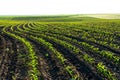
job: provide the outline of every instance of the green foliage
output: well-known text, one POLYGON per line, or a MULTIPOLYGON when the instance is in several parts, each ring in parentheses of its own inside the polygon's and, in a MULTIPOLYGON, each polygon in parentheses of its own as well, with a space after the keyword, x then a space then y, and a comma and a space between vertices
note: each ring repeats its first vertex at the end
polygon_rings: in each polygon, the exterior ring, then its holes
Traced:
POLYGON ((83 59, 87 62, 91 64, 94 63, 95 59, 91 57, 87 54, 84 54, 83 59))
POLYGON ((120 64, 120 57, 117 56, 112 53, 113 52, 103 50, 103 51, 100 52, 101 56, 102 54, 104 58, 105 56, 109 59, 113 60, 116 64, 120 64))
POLYGON ((97 70, 105 76, 110 80, 116 80, 111 72, 107 70, 107 69, 103 64, 101 61, 99 64, 98 62, 97 69, 97 70))
MULTIPOLYGON (((63 17, 59 16, 53 17, 47 16, 49 17, 15 17, 11 19, 16 20, 18 21, 14 22, 16 21, 8 21, 5 23, 2 21, 0 21, 0 28, 4 31, 0 34, 5 34, 18 41, 24 44, 28 54, 25 54, 19 53, 18 57, 18 59, 22 59, 20 60, 27 63, 23 66, 28 66, 28 73, 31 80, 38 80, 41 75, 40 71, 38 69, 38 58, 31 44, 28 40, 30 39, 36 41, 40 46, 44 47, 47 51, 47 53, 43 55, 47 58, 53 54, 55 58, 59 61, 66 71, 71 77, 72 80, 76 80, 79 79, 80 75, 78 74, 74 65, 70 64, 67 63, 68 60, 64 57, 64 55, 55 48, 54 45, 56 45, 64 50, 67 50, 65 54, 71 54, 75 55, 75 57, 87 64, 100 74, 103 79, 112 80, 116 80, 116 79, 113 74, 113 72, 118 73, 116 70, 110 71, 112 68, 104 62, 107 58, 107 61, 116 66, 111 66, 115 68, 120 65, 120 57, 118 53, 120 52, 120 45, 119 47, 120 41, 119 42, 120 36, 120 27, 119 29, 120 24, 120 20, 96 20, 90 19, 92 21, 87 21, 88 19, 86 18, 75 19, 75 17, 69 18, 67 18, 71 16, 65 16, 63 17), (34 22, 33 24, 33 20, 40 21, 49 21, 47 22, 34 22), (22 20, 28 21, 32 21, 28 23, 23 22, 22 20), (76 21, 82 21, 80 22, 74 22, 76 21), (4 24, 7 27, 3 27, 4 24), (68 50, 71 53, 67 53, 68 50), (70 21, 75 21, 73 22, 68 22, 70 21), (51 22, 51 21, 55 21, 56 22, 51 22), (57 21, 61 21, 62 22, 57 22, 57 21), (22 26, 20 25, 23 24, 22 26), (103 62, 98 62, 101 61, 103 62)), ((9 52, 9 48, 6 48, 6 51, 9 52)), ((13 79, 16 79, 16 76, 12 76, 13 79)), ((19 49, 17 51, 19 52, 19 49)), ((14 72, 11 73, 14 74, 14 72)))
MULTIPOLYGON (((66 66, 68 67, 65 67, 66 71, 70 74, 73 79, 76 80, 76 78, 80 77, 75 73, 74 72, 72 68, 72 66, 67 66, 65 63, 66 63, 66 60, 63 55, 54 48, 52 44, 39 37, 38 39, 38 37, 30 36, 28 37, 38 42, 47 49, 51 52, 55 54, 56 56, 64 66, 66 66), (73 75, 73 73, 74 73, 74 74, 73 75)), ((45 55, 46 55, 46 54, 45 53, 45 55)))
POLYGON ((37 60, 37 56, 36 56, 32 46, 31 45, 27 40, 23 38, 12 33, 8 32, 4 29, 6 29, 6 26, 3 30, 4 33, 11 37, 16 39, 24 44, 28 50, 29 54, 28 52, 29 55, 27 55, 28 59, 28 64, 27 62, 28 68, 30 68, 29 72, 28 70, 29 76, 32 78, 30 79, 37 80, 38 80, 38 77, 40 74, 37 68, 38 64, 37 60))
POLYGON ((79 80, 79 79, 78 75, 75 75, 73 70, 72 70, 71 66, 66 66, 65 68, 71 76, 72 75, 73 75, 71 80, 79 80))

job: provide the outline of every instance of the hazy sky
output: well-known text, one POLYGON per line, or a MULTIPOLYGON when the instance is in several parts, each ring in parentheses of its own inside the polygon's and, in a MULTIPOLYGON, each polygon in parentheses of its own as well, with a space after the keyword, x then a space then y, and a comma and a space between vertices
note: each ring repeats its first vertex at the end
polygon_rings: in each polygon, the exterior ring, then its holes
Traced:
POLYGON ((0 15, 41 15, 58 14, 85 14, 106 13, 120 13, 120 0, 0 0, 0 15))

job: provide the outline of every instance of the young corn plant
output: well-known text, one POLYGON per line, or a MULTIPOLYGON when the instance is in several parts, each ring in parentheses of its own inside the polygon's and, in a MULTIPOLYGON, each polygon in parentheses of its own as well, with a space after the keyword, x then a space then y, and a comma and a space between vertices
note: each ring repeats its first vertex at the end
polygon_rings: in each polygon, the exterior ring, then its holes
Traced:
POLYGON ((102 62, 99 62, 97 65, 97 69, 99 73, 103 74, 108 80, 116 80, 116 79, 112 73, 104 66, 102 62))
POLYGON ((83 59, 89 63, 91 64, 94 63, 95 59, 91 57, 87 54, 84 54, 83 59))
POLYGON ((113 52, 103 50, 103 51, 100 52, 100 53, 103 57, 107 56, 107 58, 114 61, 116 65, 117 64, 120 64, 120 57, 117 56, 112 53, 113 52))

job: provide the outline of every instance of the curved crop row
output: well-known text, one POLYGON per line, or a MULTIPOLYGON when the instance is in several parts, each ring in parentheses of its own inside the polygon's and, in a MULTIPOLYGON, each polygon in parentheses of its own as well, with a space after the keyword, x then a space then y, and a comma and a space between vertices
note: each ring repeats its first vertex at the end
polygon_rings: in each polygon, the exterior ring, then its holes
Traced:
POLYGON ((3 28, 3 32, 13 38, 16 39, 21 42, 24 43, 24 44, 26 47, 28 51, 28 55, 27 56, 28 60, 27 64, 30 70, 28 72, 29 76, 31 76, 31 79, 38 80, 38 77, 40 74, 37 68, 38 64, 37 59, 37 57, 33 49, 33 48, 29 42, 25 39, 21 37, 7 31, 6 32, 6 28, 7 27, 3 28))

